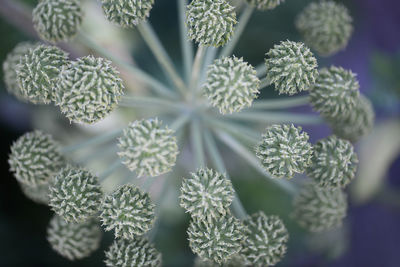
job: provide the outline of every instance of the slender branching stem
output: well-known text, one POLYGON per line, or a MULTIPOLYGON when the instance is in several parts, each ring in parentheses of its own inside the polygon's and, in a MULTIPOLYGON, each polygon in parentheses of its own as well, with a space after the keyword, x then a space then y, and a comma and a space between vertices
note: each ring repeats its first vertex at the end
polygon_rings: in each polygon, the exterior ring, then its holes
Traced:
POLYGON ((72 161, 80 165, 81 166, 85 166, 90 163, 88 162, 93 162, 100 159, 110 158, 110 156, 114 156, 118 151, 119 150, 116 144, 114 143, 109 144, 111 145, 105 145, 97 147, 94 148, 96 149, 90 150, 90 152, 83 156, 71 157, 72 161))
POLYGON ((205 160, 203 147, 203 143, 200 126, 199 119, 197 117, 192 120, 191 127, 191 138, 192 146, 194 153, 195 161, 200 166, 195 166, 198 167, 204 167, 205 165, 205 160))
POLYGON ((270 85, 271 83, 271 81, 266 77, 262 79, 261 82, 259 90, 261 90, 270 85))
POLYGON ((307 96, 299 96, 297 97, 289 97, 273 99, 263 100, 257 100, 253 102, 252 108, 259 109, 283 109, 301 106, 309 104, 309 97, 307 96))
POLYGON ((196 53, 195 59, 193 65, 191 77, 190 86, 191 89, 194 97, 197 93, 198 82, 200 74, 200 71, 203 59, 206 49, 204 46, 200 45, 199 46, 196 53))
POLYGON ((170 124, 170 128, 176 131, 180 130, 188 121, 190 117, 190 115, 189 113, 185 113, 181 115, 170 124))
POLYGON ((204 60, 203 66, 201 72, 200 82, 201 84, 205 81, 207 72, 208 66, 212 64, 214 59, 215 59, 218 49, 214 47, 208 47, 208 48, 205 55, 204 60))
POLYGON ((118 158, 106 169, 98 176, 100 181, 102 182, 103 181, 108 177, 120 167, 122 166, 122 164, 119 158, 118 158))
POLYGON ((267 73, 267 69, 265 63, 263 63, 265 62, 261 63, 257 66, 256 67, 257 77, 260 77, 258 78, 265 76, 267 73))
POLYGON ((324 122, 319 116, 315 115, 305 114, 301 114, 286 112, 270 112, 264 111, 262 112, 244 112, 235 114, 227 115, 223 115, 227 118, 231 119, 248 121, 264 123, 285 123, 306 124, 320 124, 324 122))
POLYGON ((179 111, 185 108, 183 105, 178 102, 173 102, 171 101, 158 98, 149 97, 129 96, 123 96, 121 103, 120 101, 120 106, 129 107, 139 107, 144 108, 142 107, 155 108, 159 108, 170 109, 179 111))
POLYGON ((188 40, 187 35, 187 29, 185 24, 186 14, 186 9, 188 2, 187 0, 179 0, 177 1, 178 7, 179 23, 180 31, 181 49, 182 47, 183 61, 184 73, 188 86, 190 82, 191 70, 193 62, 193 48, 192 43, 188 40))

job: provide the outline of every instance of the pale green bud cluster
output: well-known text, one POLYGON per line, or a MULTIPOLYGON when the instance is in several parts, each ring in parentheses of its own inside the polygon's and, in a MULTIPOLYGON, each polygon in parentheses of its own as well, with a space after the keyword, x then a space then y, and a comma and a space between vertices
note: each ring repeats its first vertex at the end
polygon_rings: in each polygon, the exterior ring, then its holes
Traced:
POLYGON ((264 10, 270 10, 275 8, 279 5, 285 1, 286 0, 245 0, 249 5, 263 11, 264 10))
POLYGON ((41 0, 33 10, 33 26, 41 38, 47 41, 52 42, 67 41, 74 37, 77 33, 82 22, 83 14, 78 0, 41 0))
POLYGON ((61 71, 57 85, 56 96, 56 105, 60 107, 62 113, 64 113, 69 120, 78 123, 92 124, 101 120, 111 113, 117 105, 120 98, 123 94, 124 86, 119 76, 119 72, 113 67, 111 61, 101 58, 96 58, 92 56, 87 56, 78 59, 67 66, 61 71))
POLYGON ((243 58, 231 57, 226 57, 215 60, 213 65, 208 66, 207 79, 203 87, 205 94, 212 106, 217 107, 222 114, 237 112, 246 107, 250 107, 253 101, 259 93, 260 82, 256 74, 254 67, 241 59, 243 58))
POLYGON ((178 147, 176 139, 173 135, 175 132, 167 127, 162 128, 162 122, 155 118, 156 119, 143 120, 139 120, 132 123, 123 131, 123 135, 119 140, 118 144, 120 151, 118 155, 123 159, 123 163, 132 171, 136 171, 138 177, 147 176, 157 176, 169 172, 175 164, 178 153, 178 147))
POLYGON ((48 197, 49 191, 49 184, 47 183, 41 184, 34 186, 27 185, 22 183, 19 183, 22 191, 26 197, 35 202, 39 204, 41 204, 48 205, 49 201, 49 195, 48 197))
POLYGON ((256 148, 256 154, 264 168, 275 177, 280 178, 285 177, 289 179, 293 177, 295 173, 303 173, 306 168, 310 166, 313 152, 312 150, 312 146, 309 142, 309 137, 307 133, 302 131, 302 127, 296 127, 293 125, 282 124, 284 125, 273 125, 268 127, 263 135, 261 140, 256 148))
POLYGON ((210 46, 219 47, 224 45, 231 37, 234 31, 234 26, 237 22, 234 7, 229 4, 226 0, 194 0, 187 6, 186 23, 188 30, 188 35, 190 40, 193 40, 203 46, 210 46))
POLYGON ((72 261, 87 257, 99 247, 102 235, 101 228, 95 220, 91 220, 81 223, 69 223, 60 217, 58 216, 53 216, 47 229, 47 239, 53 249, 62 256, 72 261))
POLYGON ((101 212, 100 217, 106 231, 114 230, 115 237, 132 240, 138 236, 142 235, 149 231, 153 225, 155 220, 155 212, 154 210, 155 206, 152 202, 148 194, 140 191, 137 187, 128 184, 122 186, 109 195, 104 198, 100 210, 101 212))
POLYGON ((315 82, 318 75, 317 66, 317 61, 310 49, 300 42, 282 41, 281 43, 274 46, 266 55, 265 61, 267 69, 267 79, 270 83, 275 85, 275 89, 281 94, 285 94, 292 95, 302 91, 307 91, 315 82))
POLYGON ((199 257, 196 257, 194 265, 194 267, 240 267, 245 266, 245 262, 243 256, 239 255, 241 254, 235 254, 237 255, 233 255, 231 259, 227 260, 226 262, 221 265, 209 260, 204 260, 199 257))
POLYGON ((331 136, 317 142, 314 146, 314 155, 311 166, 307 170, 307 175, 315 181, 320 187, 335 188, 343 188, 351 182, 354 178, 357 170, 358 158, 354 150, 353 146, 349 141, 338 138, 335 136, 331 136))

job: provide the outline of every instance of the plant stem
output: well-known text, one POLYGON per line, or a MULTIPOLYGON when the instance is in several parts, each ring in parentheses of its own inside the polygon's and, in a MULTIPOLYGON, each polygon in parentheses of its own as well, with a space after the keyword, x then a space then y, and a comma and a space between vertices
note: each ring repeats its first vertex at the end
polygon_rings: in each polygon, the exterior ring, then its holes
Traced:
POLYGON ((205 56, 203 66, 201 72, 200 82, 203 83, 206 78, 207 70, 209 65, 211 65, 216 56, 218 49, 214 47, 208 47, 205 56))
POLYGON ((196 53, 195 59, 193 65, 191 77, 190 86, 191 89, 193 94, 193 98, 196 95, 197 91, 198 80, 200 75, 200 70, 204 54, 206 50, 204 46, 199 45, 199 46, 196 53))
POLYGON ((306 105, 309 103, 309 97, 307 96, 299 96, 297 97, 288 97, 275 99, 261 100, 257 100, 253 103, 252 107, 258 109, 282 109, 306 105))
POLYGON ((192 44, 187 38, 187 29, 185 24, 186 14, 187 0, 178 0, 178 9, 179 19, 180 35, 181 45, 183 57, 183 62, 184 72, 186 79, 187 85, 188 83, 189 85, 190 81, 191 70, 193 62, 193 48, 192 44))
POLYGON ((197 163, 197 167, 204 167, 205 165, 205 160, 203 146, 202 137, 198 118, 194 118, 191 124, 191 140, 195 158, 195 162, 197 163))
POLYGON ((241 126, 243 125, 238 125, 234 123, 210 118, 208 118, 207 121, 210 124, 223 130, 227 131, 241 139, 244 140, 250 144, 255 144, 260 137, 260 134, 256 133, 249 128, 241 126))
POLYGON ((262 79, 261 82, 259 90, 261 90, 270 85, 271 84, 270 80, 266 77, 262 79))
POLYGON ((176 131, 178 131, 182 126, 186 124, 190 117, 190 114, 186 113, 185 113, 181 115, 175 120, 174 120, 170 126, 170 128, 176 131))
POLYGON ((240 17, 239 22, 236 27, 236 29, 232 38, 229 42, 223 49, 221 52, 220 57, 225 57, 230 55, 234 49, 244 30, 253 12, 254 8, 248 5, 247 5, 240 17))
POLYGON ((262 63, 257 66, 256 67, 257 77, 261 77, 266 75, 267 73, 267 69, 265 64, 264 62, 262 63))
POLYGON ((147 108, 161 107, 169 109, 173 109, 179 111, 185 108, 181 105, 181 104, 167 100, 165 100, 158 98, 148 97, 124 96, 121 101, 120 105, 126 107, 149 107, 147 108))
POLYGON ((186 95, 187 93, 186 87, 184 83, 176 71, 171 60, 162 44, 151 26, 148 22, 141 22, 137 27, 143 38, 149 47, 159 63, 164 70, 167 74, 174 84, 182 94, 182 95, 186 95))
POLYGON ((99 180, 102 181, 103 181, 109 176, 117 169, 121 166, 122 166, 120 159, 119 158, 116 160, 106 169, 99 175, 99 180))
POLYGON ((306 124, 320 124, 324 122, 320 117, 316 115, 300 114, 284 112, 243 112, 235 114, 228 115, 224 115, 228 118, 233 119, 250 121, 266 123, 285 123, 306 124))

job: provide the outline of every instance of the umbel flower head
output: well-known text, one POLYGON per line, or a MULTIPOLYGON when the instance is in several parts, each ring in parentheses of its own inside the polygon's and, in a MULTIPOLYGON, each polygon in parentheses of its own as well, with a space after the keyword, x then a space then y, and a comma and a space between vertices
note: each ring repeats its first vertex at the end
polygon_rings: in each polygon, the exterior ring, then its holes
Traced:
POLYGON ((215 218, 222 215, 225 215, 233 199, 234 190, 230 181, 226 176, 211 169, 205 168, 207 169, 199 169, 196 173, 192 173, 190 178, 184 179, 182 183, 180 201, 181 206, 194 217, 205 220, 206 216, 215 218))
POLYGON ((234 7, 229 4, 227 0, 194 0, 187 6, 186 23, 188 30, 188 35, 190 40, 194 40, 201 45, 219 47, 224 45, 231 37, 234 31, 234 26, 237 22, 234 7))
POLYGON ((239 58, 232 56, 234 57, 226 57, 215 60, 213 64, 208 67, 207 78, 204 87, 205 94, 212 106, 219 108, 220 113, 225 114, 239 111, 246 107, 250 107, 253 101, 259 93, 260 80, 257 77, 255 69, 241 58, 239 58))
POLYGON ((221 265, 214 262, 210 260, 203 260, 202 258, 198 257, 196 257, 194 265, 194 267, 240 267, 245 266, 245 262, 243 256, 239 254, 236 254, 232 256, 233 257, 221 265))
POLYGON ((30 101, 26 97, 21 90, 19 85, 17 81, 17 77, 16 68, 20 61, 21 57, 27 54, 29 50, 35 48, 39 43, 27 42, 22 42, 17 44, 11 52, 9 52, 3 64, 4 81, 8 92, 13 95, 19 100, 25 102, 30 101))
POLYGON ((47 229, 47 239, 53 249, 62 256, 72 261, 73 260, 81 259, 87 257, 99 247, 102 234, 101 229, 97 221, 91 219, 82 223, 69 223, 60 217, 55 215, 51 220, 47 229))
POLYGON ((138 178, 145 175, 156 176, 169 172, 175 164, 178 153, 178 148, 176 139, 173 135, 174 131, 168 128, 169 127, 162 128, 162 122, 155 118, 156 119, 143 120, 139 120, 132 123, 123 131, 123 135, 119 140, 118 144, 120 151, 118 155, 123 159, 123 163, 132 171, 136 171, 138 178))
POLYGON ((300 13, 295 22, 296 27, 303 36, 305 42, 322 56, 329 56, 345 48, 353 32, 352 19, 347 8, 341 4, 333 1, 320 1, 318 2, 312 2, 300 13))
POLYGON ((155 219, 154 209, 155 205, 151 202, 150 196, 146 193, 142 192, 135 186, 127 184, 122 186, 111 194, 105 197, 101 206, 101 212, 100 217, 104 226, 106 231, 114 230, 115 236, 116 238, 133 239, 137 236, 142 235, 149 231, 153 224, 155 219))
POLYGON ((20 89, 25 98, 35 104, 40 104, 44 103, 47 104, 54 100, 54 91, 61 68, 68 64, 68 54, 55 46, 43 45, 39 45, 34 48, 28 50, 26 54, 20 58, 20 63, 16 66, 17 79, 20 89))
POLYGON ((292 125, 282 124, 284 125, 273 125, 267 128, 265 133, 262 135, 262 139, 256 148, 256 154, 264 168, 275 177, 280 178, 285 177, 289 179, 293 177, 295 173, 303 173, 308 166, 310 166, 313 152, 311 144, 309 142, 309 137, 307 133, 303 132, 301 127, 296 127, 292 125))
POLYGON ((82 22, 83 13, 78 0, 41 0, 33 10, 33 26, 41 38, 47 41, 52 42, 67 41, 76 35, 82 22))
POLYGON ((26 133, 17 140, 11 147, 11 151, 8 162, 9 162, 10 168, 17 180, 21 183, 32 187, 47 183, 59 170, 65 163, 60 151, 60 144, 53 139, 51 135, 36 130, 36 131, 26 133))
POLYGON ((69 120, 78 123, 92 124, 101 120, 111 113, 117 105, 120 98, 123 93, 124 86, 119 76, 119 72, 113 67, 111 61, 101 58, 96 58, 92 56, 88 56, 79 58, 61 71, 56 92, 56 105, 60 106, 61 112, 64 113, 69 120))
POLYGON ((353 110, 358 100, 359 94, 359 84, 354 73, 349 70, 346 70, 340 67, 333 66, 329 68, 324 68, 319 71, 319 75, 314 85, 310 90, 309 94, 310 96, 310 102, 312 106, 326 118, 335 118, 348 116, 353 110))
POLYGON ((204 220, 193 216, 188 229, 188 233, 189 245, 193 252, 195 253, 203 259, 213 261, 221 265, 222 264, 230 259, 241 250, 243 241, 245 237, 244 233, 245 228, 241 222, 235 218, 228 212, 226 215, 214 218, 209 218, 204 220))
POLYGON ((293 95, 301 91, 305 91, 309 90, 309 87, 313 85, 318 75, 317 66, 317 60, 311 52, 310 49, 300 42, 283 41, 279 44, 274 46, 266 55, 265 61, 267 69, 267 80, 275 85, 275 89, 281 94, 293 95))
POLYGON ((31 200, 39 204, 42 204, 47 205, 49 201, 48 192, 49 194, 49 185, 48 183, 40 184, 36 186, 31 186, 21 183, 20 182, 20 187, 25 196, 31 200))
POLYGON ((323 188, 313 183, 308 183, 307 182, 295 198, 293 206, 293 213, 292 215, 299 225, 311 232, 320 232, 332 229, 340 226, 347 212, 347 198, 344 192, 340 189, 323 188))
POLYGON ((317 142, 317 143, 314 147, 314 157, 311 165, 307 170, 307 175, 315 181, 320 187, 343 188, 350 183, 355 176, 358 160, 357 154, 355 152, 353 146, 349 141, 338 138, 335 136, 331 136, 317 142))
POLYGON ((101 202, 102 194, 101 188, 97 177, 92 174, 87 170, 70 166, 67 166, 60 171, 51 182, 49 196, 50 200, 49 204, 55 212, 69 222, 83 222, 95 214, 98 210, 101 202))
POLYGON ((117 0, 101 0, 102 8, 107 19, 111 22, 121 27, 126 28, 131 28, 143 21, 149 16, 151 10, 155 0, 123 0, 125 1, 117 0))
POLYGON ((260 267, 265 266, 272 266, 278 263, 283 257, 287 250, 286 244, 288 241, 289 235, 287 230, 281 219, 276 215, 267 216, 261 211, 250 216, 244 221, 244 225, 248 227, 247 236, 241 254, 245 257, 247 265, 260 267))
POLYGON ((246 0, 246 1, 249 5, 254 7, 258 9, 259 10, 269 10, 273 9, 285 1, 286 0, 246 0))
POLYGON ((123 239, 115 240, 109 248, 105 253, 106 257, 105 264, 110 267, 118 267, 141 266, 146 266, 157 267, 161 266, 162 260, 162 256, 150 242, 146 238, 138 237, 132 240, 125 240, 123 239))

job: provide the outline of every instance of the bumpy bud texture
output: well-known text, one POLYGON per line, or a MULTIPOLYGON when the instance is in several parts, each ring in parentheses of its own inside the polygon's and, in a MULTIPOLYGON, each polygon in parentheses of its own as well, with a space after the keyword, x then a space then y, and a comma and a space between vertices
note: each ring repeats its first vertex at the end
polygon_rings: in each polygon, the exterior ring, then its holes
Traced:
POLYGON ((266 266, 272 266, 278 263, 282 259, 286 252, 286 244, 288 241, 289 235, 287 230, 281 219, 276 215, 267 216, 262 212, 258 212, 248 217, 244 222, 245 226, 248 228, 247 237, 241 253, 246 258, 247 265, 259 267, 266 266))
POLYGON ((269 10, 273 9, 285 1, 286 0, 246 0, 246 1, 249 5, 254 7, 258 9, 259 10, 269 10))
POLYGON ((96 58, 92 56, 88 56, 77 59, 61 71, 56 94, 56 103, 69 120, 78 123, 92 124, 101 120, 111 113, 117 105, 120 98, 123 93, 124 86, 119 76, 119 72, 113 67, 111 61, 101 58, 96 58))
POLYGON ((41 0, 33 11, 33 24, 35 29, 41 38, 47 41, 52 42, 67 41, 76 35, 82 22, 83 13, 78 0, 41 0))
POLYGON ((162 129, 162 122, 157 119, 141 120, 132 123, 123 131, 123 135, 119 140, 119 145, 120 152, 117 154, 123 159, 123 163, 132 171, 136 171, 138 177, 141 177, 145 175, 156 176, 169 172, 175 164, 178 153, 178 148, 176 139, 173 135, 174 131, 166 127, 162 129))
POLYGON ((340 189, 323 188, 313 183, 307 183, 301 190, 294 200, 294 204, 293 217, 300 226, 312 232, 319 232, 328 230, 340 226, 347 212, 347 198, 344 192, 340 189))
POLYGON ((241 250, 241 242, 245 239, 244 232, 245 229, 242 223, 231 215, 227 213, 227 215, 214 218, 210 218, 206 220, 203 220, 196 217, 193 217, 188 229, 189 244, 193 252, 204 259, 213 261, 219 264, 222 264, 230 259, 241 250))
POLYGON ((20 61, 21 57, 28 53, 30 48, 31 49, 35 48, 39 44, 30 42, 22 42, 15 46, 13 50, 8 54, 3 64, 4 82, 5 82, 7 91, 21 101, 29 101, 24 95, 21 90, 17 81, 17 77, 16 68, 20 61))
POLYGON ((149 231, 153 224, 155 219, 154 209, 154 205, 151 201, 150 196, 146 193, 141 192, 138 188, 132 185, 123 185, 111 194, 105 197, 101 206, 101 212, 100 216, 106 231, 114 230, 115 238, 133 239, 137 236, 142 235, 149 231))
POLYGON ((352 19, 347 8, 341 4, 330 1, 322 1, 318 2, 314 2, 310 4, 300 13, 295 22, 296 27, 303 36, 304 40, 309 46, 317 51, 321 56, 329 56, 345 48, 353 32, 352 19))
POLYGON ((227 177, 211 169, 199 169, 196 173, 192 173, 191 177, 183 180, 181 189, 180 204, 183 208, 193 216, 204 220, 206 216, 214 218, 225 214, 233 199, 234 190, 230 181, 227 177))
POLYGON ((188 5, 186 17, 186 24, 188 28, 188 32, 189 38, 204 46, 211 46, 218 47, 223 45, 232 37, 234 30, 234 25, 237 23, 236 18, 236 14, 233 7, 225 0, 194 0, 188 5))
POLYGON ((49 196, 50 200, 49 204, 55 212, 69 222, 82 222, 93 216, 98 211, 101 201, 102 193, 98 178, 86 170, 69 166, 62 169, 51 183, 49 196))
POLYGON ((225 114, 239 111, 246 107, 250 106, 259 93, 260 80, 257 77, 255 69, 241 58, 233 57, 229 58, 225 57, 220 59, 215 60, 214 64, 209 66, 207 74, 207 79, 203 88, 205 94, 212 106, 219 108, 220 113, 225 114))
POLYGON ((58 216, 54 216, 51 220, 47 230, 47 239, 52 247, 56 252, 70 260, 75 260, 87 257, 99 247, 102 234, 101 229, 97 222, 92 219, 83 223, 75 224, 77 223, 69 223, 58 216))
POLYGON ((311 144, 308 142, 309 138, 308 134, 302 131, 302 127, 296 127, 292 125, 282 124, 284 125, 273 125, 267 128, 265 133, 262 135, 262 139, 256 149, 256 154, 264 168, 274 176, 278 178, 292 178, 295 173, 303 173, 308 166, 310 166, 313 152, 311 144))
POLYGON ((43 103, 47 104, 54 100, 54 92, 61 69, 69 63, 67 53, 54 46, 43 45, 39 45, 34 48, 29 50, 25 55, 21 57, 20 62, 17 66, 16 70, 17 74, 17 80, 22 93, 26 99, 35 104, 39 104, 43 103))
POLYGON ((194 265, 194 267, 241 267, 245 266, 245 261, 243 257, 244 256, 238 255, 240 254, 237 254, 233 255, 231 259, 230 259, 221 265, 209 260, 204 260, 199 257, 196 257, 194 265))
POLYGON ((36 186, 47 183, 64 165, 64 160, 60 152, 60 145, 50 135, 42 133, 41 131, 35 131, 24 134, 11 146, 11 152, 9 156, 9 161, 10 169, 14 174, 17 180, 21 183, 30 186, 36 186))
POLYGON ((314 109, 319 112, 326 118, 333 118, 346 117, 352 112, 358 100, 359 94, 359 84, 354 73, 353 73, 340 67, 333 66, 329 68, 324 68, 319 71, 319 75, 314 85, 310 90, 310 102, 314 109))
POLYGON ((21 183, 20 182, 20 186, 22 191, 26 197, 35 202, 39 204, 42 204, 47 205, 49 201, 49 196, 48 198, 49 190, 49 185, 48 183, 42 184, 35 186, 31 186, 21 183))
POLYGON ((309 87, 313 85, 318 75, 317 66, 317 60, 308 48, 302 42, 282 41, 279 45, 275 45, 266 55, 265 61, 267 69, 267 79, 270 83, 275 85, 275 89, 281 94, 293 95, 301 91, 305 91, 309 90, 309 87))
POLYGON ((107 19, 111 22, 121 27, 126 28, 131 28, 143 21, 149 16, 151 10, 155 0, 101 0, 102 4, 102 8, 104 12, 107 19))
POLYGON ((314 155, 311 166, 307 170, 307 174, 310 178, 314 179, 317 184, 322 187, 339 188, 343 188, 350 183, 355 176, 357 167, 358 159, 357 155, 354 150, 353 146, 349 141, 338 138, 335 136, 331 136, 318 142, 314 147, 314 155))
POLYGON ((125 240, 123 239, 115 240, 108 250, 105 252, 106 258, 105 262, 107 266, 112 267, 121 267, 142 266, 146 266, 157 267, 161 266, 162 260, 162 256, 155 248, 147 239, 138 237, 133 240, 125 240))

